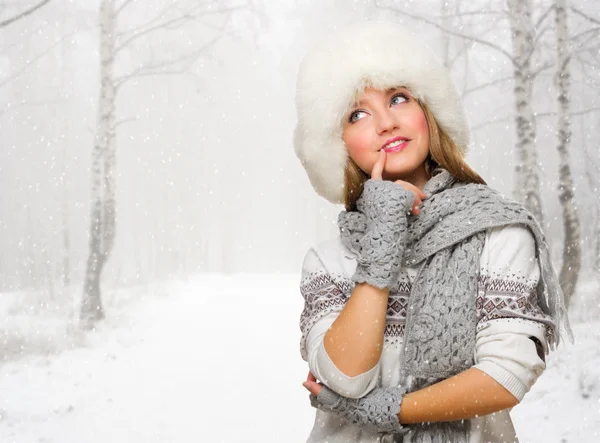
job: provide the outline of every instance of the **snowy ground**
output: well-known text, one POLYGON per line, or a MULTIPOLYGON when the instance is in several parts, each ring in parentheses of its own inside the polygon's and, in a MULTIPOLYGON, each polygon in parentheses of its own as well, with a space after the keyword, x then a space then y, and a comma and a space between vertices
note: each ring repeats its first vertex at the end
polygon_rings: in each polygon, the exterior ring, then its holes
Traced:
MULTIPOLYGON (((297 275, 264 276, 250 274, 231 277, 209 276, 185 283, 176 282, 145 288, 133 288, 107 295, 106 304, 109 317, 96 332, 81 334, 64 317, 73 318, 74 308, 23 310, 23 295, 0 294, 0 345, 4 344, 0 362, 0 443, 212 442, 305 442, 315 415, 308 401, 308 392, 301 386, 308 369, 300 358, 298 320, 302 305, 297 275)), ((547 370, 521 404, 512 411, 521 442, 600 442, 600 322, 597 315, 598 307, 580 305, 575 326, 576 344, 550 355, 547 370)))

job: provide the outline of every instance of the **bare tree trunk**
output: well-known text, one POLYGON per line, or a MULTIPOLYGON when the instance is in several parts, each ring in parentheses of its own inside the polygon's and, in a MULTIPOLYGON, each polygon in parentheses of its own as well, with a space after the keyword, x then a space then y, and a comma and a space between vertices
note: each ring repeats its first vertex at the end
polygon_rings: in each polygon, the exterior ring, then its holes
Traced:
POLYGON ((92 155, 92 180, 89 252, 85 274, 84 289, 80 318, 83 326, 89 328, 93 327, 94 323, 104 318, 100 284, 102 272, 111 252, 115 235, 115 207, 114 183, 115 149, 115 87, 113 73, 115 26, 115 0, 102 0, 100 7, 100 96, 98 108, 98 118, 96 135, 92 155))
MULTIPOLYGON (((450 36, 446 31, 441 33, 442 42, 441 53, 443 65, 447 68, 449 68, 449 60, 450 40, 450 36)), ((451 21, 449 17, 450 9, 448 0, 441 0, 440 11, 442 26, 446 29, 451 29, 451 21)))
MULTIPOLYGON (((599 285, 600 285, 600 202, 596 199, 595 203, 594 214, 594 223, 591 229, 592 234, 595 239, 593 249, 593 254, 594 260, 591 264, 593 272, 599 285)), ((594 188, 596 192, 600 191, 600 186, 597 184, 600 182, 600 178, 596 177, 596 184, 594 188)))
POLYGON ((537 170, 536 137, 535 120, 531 100, 532 95, 533 75, 531 67, 531 57, 533 53, 533 30, 531 10, 531 0, 507 0, 509 21, 511 29, 514 67, 514 87, 516 110, 516 117, 517 139, 516 148, 518 159, 515 169, 515 186, 514 195, 516 199, 522 201, 543 227, 543 223, 540 184, 537 170))
POLYGON ((596 219, 595 230, 596 235, 595 248, 595 260, 594 267, 596 278, 600 284, 600 204, 597 200, 596 205, 596 216, 595 221, 596 219))
MULTIPOLYGON (((69 230, 69 189, 67 176, 68 172, 67 163, 68 159, 69 125, 66 114, 62 116, 63 145, 62 156, 62 172, 61 176, 63 192, 63 196, 62 215, 61 219, 62 225, 62 279, 63 291, 66 291, 71 282, 71 273, 70 256, 71 252, 69 230)), ((67 65, 68 54, 66 45, 61 45, 61 74, 62 88, 68 83, 70 74, 67 65)), ((66 28, 67 7, 63 8, 63 26, 66 28)))
POLYGON ((63 245, 62 277, 62 283, 64 288, 67 288, 70 284, 70 243, 69 234, 68 211, 68 201, 67 203, 68 196, 67 191, 65 185, 65 192, 64 196, 65 200, 63 204, 62 215, 62 223, 63 245))
MULTIPOLYGON (((600 199, 593 199, 593 206, 591 210, 593 223, 590 227, 589 232, 593 239, 593 244, 589 246, 592 251, 592 258, 591 269, 596 278, 596 280, 600 285, 600 199)), ((593 195, 597 195, 600 191, 600 167, 596 165, 596 161, 592 156, 588 150, 586 142, 586 137, 582 137, 582 145, 585 158, 585 172, 587 181, 590 189, 593 195)), ((583 116, 579 120, 581 134, 585 134, 586 128, 583 116)))
MULTIPOLYGON (((55 301, 56 299, 55 286, 55 269, 53 265, 54 261, 54 258, 49 250, 50 241, 45 241, 45 246, 43 246, 41 251, 43 260, 44 281, 45 289, 47 295, 46 300, 55 301)), ((44 292, 44 289, 41 289, 40 292, 44 292)))
POLYGON ((558 88, 558 143, 557 148, 559 155, 559 198, 563 211, 564 238, 563 249, 563 261, 560 273, 560 284, 568 303, 574 292, 579 275, 581 264, 580 225, 574 200, 573 181, 570 166, 569 151, 571 135, 570 109, 570 78, 569 63, 571 55, 569 47, 569 35, 567 19, 566 0, 554 0, 555 11, 557 50, 557 61, 556 84, 558 88))
POLYGON ((25 252, 24 256, 23 267, 24 276, 22 282, 23 287, 29 290, 39 290, 41 286, 38 286, 38 270, 36 264, 36 259, 37 247, 35 239, 37 236, 32 223, 31 206, 27 204, 26 211, 26 233, 24 245, 25 252))

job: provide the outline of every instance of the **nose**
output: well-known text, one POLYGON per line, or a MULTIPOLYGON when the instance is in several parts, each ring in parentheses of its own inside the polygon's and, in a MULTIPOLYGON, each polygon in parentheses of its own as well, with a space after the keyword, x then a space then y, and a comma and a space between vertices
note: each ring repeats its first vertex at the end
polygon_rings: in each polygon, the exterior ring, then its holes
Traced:
POLYGON ((398 128, 398 123, 397 118, 388 108, 384 111, 378 113, 377 118, 377 130, 378 134, 382 134, 386 132, 390 132, 398 128))

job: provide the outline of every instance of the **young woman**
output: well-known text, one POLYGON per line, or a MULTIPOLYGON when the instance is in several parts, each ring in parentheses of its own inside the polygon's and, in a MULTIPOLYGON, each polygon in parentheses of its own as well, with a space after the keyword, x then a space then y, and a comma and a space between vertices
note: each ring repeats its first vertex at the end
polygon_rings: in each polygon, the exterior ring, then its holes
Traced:
POLYGON ((317 417, 307 442, 517 442, 509 411, 519 403, 545 368, 545 355, 558 344, 561 328, 570 334, 563 298, 541 228, 525 208, 488 187, 463 159, 469 144, 469 128, 463 105, 448 72, 418 38, 397 25, 383 22, 367 22, 345 28, 313 48, 302 61, 298 76, 296 99, 298 121, 294 135, 294 148, 318 194, 332 202, 346 205, 338 218, 339 236, 310 248, 303 261, 301 289, 305 304, 301 317, 301 355, 310 368, 306 386, 317 417))

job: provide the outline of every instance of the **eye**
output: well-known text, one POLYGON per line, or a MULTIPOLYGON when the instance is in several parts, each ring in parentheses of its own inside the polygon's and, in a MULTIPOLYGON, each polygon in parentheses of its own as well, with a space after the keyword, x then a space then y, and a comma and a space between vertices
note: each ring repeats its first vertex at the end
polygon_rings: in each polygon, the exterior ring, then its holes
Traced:
POLYGON ((367 114, 363 111, 357 110, 350 114, 348 121, 351 123, 353 123, 359 120, 361 118, 358 118, 357 116, 361 114, 367 114), (355 118, 356 116, 357 118, 355 118))
POLYGON ((407 101, 409 100, 406 94, 402 93, 398 93, 393 96, 391 100, 391 104, 398 104, 403 102, 403 101, 407 101), (399 101, 396 99, 402 99, 402 101, 399 101))

